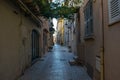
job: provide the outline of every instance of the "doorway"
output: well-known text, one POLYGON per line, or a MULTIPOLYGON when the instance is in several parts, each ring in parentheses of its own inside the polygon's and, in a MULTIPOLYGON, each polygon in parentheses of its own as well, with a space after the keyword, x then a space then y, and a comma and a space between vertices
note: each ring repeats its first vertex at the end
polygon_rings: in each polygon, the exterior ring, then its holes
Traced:
POLYGON ((35 30, 33 30, 32 33, 32 61, 37 58, 39 57, 39 33, 35 30))

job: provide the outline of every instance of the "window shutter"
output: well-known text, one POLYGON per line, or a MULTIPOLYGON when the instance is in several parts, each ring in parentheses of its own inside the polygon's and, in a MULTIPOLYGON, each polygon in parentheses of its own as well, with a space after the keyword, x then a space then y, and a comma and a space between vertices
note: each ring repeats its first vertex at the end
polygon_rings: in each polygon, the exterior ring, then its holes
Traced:
POLYGON ((109 23, 111 24, 115 22, 120 21, 120 0, 108 0, 109 14, 109 23))
POLYGON ((89 1, 86 6, 84 11, 85 17, 85 37, 88 37, 93 35, 93 9, 92 4, 93 6, 92 1, 93 0, 89 0, 89 1))

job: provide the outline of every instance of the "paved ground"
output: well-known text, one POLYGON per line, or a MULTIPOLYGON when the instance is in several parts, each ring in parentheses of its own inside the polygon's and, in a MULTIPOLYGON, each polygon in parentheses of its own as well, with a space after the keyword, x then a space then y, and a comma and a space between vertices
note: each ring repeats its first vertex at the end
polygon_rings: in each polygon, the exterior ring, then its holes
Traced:
POLYGON ((60 45, 55 45, 52 52, 50 52, 47 54, 41 59, 37 62, 30 68, 27 70, 26 70, 25 74, 18 80, 91 80, 88 76, 86 72, 83 67, 79 66, 69 66, 71 65, 67 62, 73 58, 73 54, 68 52, 68 49, 66 47, 58 46, 60 45))

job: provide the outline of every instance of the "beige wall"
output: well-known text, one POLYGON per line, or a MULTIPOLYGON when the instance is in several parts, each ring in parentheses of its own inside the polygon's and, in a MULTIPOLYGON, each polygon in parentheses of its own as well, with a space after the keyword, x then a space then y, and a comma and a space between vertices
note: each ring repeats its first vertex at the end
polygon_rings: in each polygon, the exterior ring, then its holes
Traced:
POLYGON ((33 28, 37 28, 35 29, 39 30, 33 22, 27 17, 26 17, 17 10, 19 9, 15 7, 9 3, 3 0, 0 0, 0 80, 13 80, 17 79, 26 68, 31 65, 31 33, 33 28), (19 14, 14 13, 15 11, 19 14))
MULTIPOLYGON (((50 37, 49 32, 49 21, 47 19, 43 18, 41 18, 42 22, 43 22, 41 30, 43 31, 41 31, 42 33, 42 38, 43 40, 43 35, 44 37, 46 35, 45 39, 46 39, 47 43, 46 41, 47 44, 44 45, 44 44, 43 45, 43 41, 45 41, 44 39, 42 42, 42 46, 45 45, 43 46, 45 46, 45 53, 42 54, 46 54, 48 50, 49 45, 51 42, 49 40, 50 37), (45 30, 45 31, 44 32, 44 30, 45 30), (45 34, 45 35, 44 35, 44 34, 45 34)), ((43 49, 44 51, 44 48, 42 48, 43 49)))
POLYGON ((84 3, 80 9, 80 26, 81 38, 80 36, 81 40, 80 49, 81 49, 80 53, 82 57, 80 58, 83 58, 85 61, 86 66, 87 66, 88 73, 93 79, 97 78, 95 79, 98 80, 100 79, 100 70, 99 72, 96 68, 96 57, 99 56, 100 58, 100 50, 102 47, 102 29, 101 25, 102 27, 101 12, 101 2, 100 0, 96 0, 95 3, 93 0, 93 32, 94 30, 93 34, 92 39, 85 39, 85 31, 84 16, 84 10, 88 1, 89 0, 84 0, 84 3), (96 76, 98 77, 95 77, 96 76))
MULTIPOLYGON (((78 55, 83 62, 86 62, 86 58, 85 55, 86 57, 85 50, 85 39, 84 41, 85 31, 84 18, 84 8, 88 0, 85 0, 83 5, 80 7, 79 12, 79 16, 80 14, 79 19, 79 20, 78 24, 79 22, 78 26, 79 25, 77 29, 79 32, 80 30, 80 41, 78 45, 77 43, 78 49, 77 48, 78 53, 77 51, 78 55)), ((78 34, 78 36, 79 36, 79 35, 78 34)))
POLYGON ((99 67, 99 71, 98 68, 98 67, 96 67, 97 66, 101 66, 103 65, 100 65, 101 62, 96 59, 100 59, 101 60, 100 56, 101 58, 102 56, 101 55, 102 51, 101 50, 103 47, 103 39, 102 35, 103 37, 102 33, 103 35, 102 30, 102 8, 101 3, 102 5, 101 0, 97 0, 93 2, 93 8, 94 22, 94 30, 95 44, 94 49, 95 57, 94 55, 95 59, 95 62, 96 60, 95 64, 95 69, 94 74, 95 80, 100 80, 100 74, 101 70, 100 67, 99 67), (99 63, 98 65, 97 63, 98 61, 99 63))
POLYGON ((120 23, 119 23, 117 24, 116 24, 112 26, 107 26, 106 24, 105 31, 105 51, 104 55, 105 61, 105 79, 108 80, 108 79, 111 80, 115 80, 113 79, 118 80, 120 79, 119 77, 120 71, 119 67, 120 69, 120 63, 119 65, 120 57, 120 53, 119 55, 120 51, 120 42, 119 44, 120 38, 119 37, 120 31, 120 27, 119 29, 120 23))
POLYGON ((103 8, 104 12, 104 29, 105 37, 104 35, 105 45, 105 51, 104 55, 105 61, 104 60, 105 66, 105 80, 119 80, 120 78, 120 63, 119 65, 120 57, 120 41, 119 43, 120 39, 119 35, 120 33, 120 22, 116 23, 112 25, 109 25, 108 10, 108 0, 104 0, 103 3, 104 1, 104 10, 103 8))
MULTIPOLYGON (((84 25, 84 12, 83 14, 85 6, 88 0, 84 0, 84 4, 80 9, 80 21, 81 25, 80 27, 81 31, 80 29, 81 35, 81 44, 83 43, 85 46, 85 59, 86 63, 88 63, 93 69, 94 70, 93 77, 94 80, 100 80, 101 75, 100 73, 102 69, 100 69, 100 71, 96 68, 97 67, 95 66, 99 64, 96 64, 96 58, 98 55, 98 57, 102 57, 101 55, 103 47, 104 45, 104 71, 105 75, 104 73, 105 80, 119 80, 120 68, 119 70, 120 66, 120 63, 119 65, 120 57, 119 59, 120 55, 119 53, 120 51, 120 45, 119 41, 120 41, 119 35, 120 31, 120 22, 118 22, 114 24, 110 25, 109 23, 108 12, 108 0, 96 0, 93 1, 93 18, 94 26, 93 24, 94 30, 94 35, 92 40, 84 40, 84 30, 85 32, 84 25), (102 7, 103 7, 103 14, 102 11, 102 7), (103 1, 103 6, 102 5, 102 1, 103 1), (104 43, 103 45, 103 41, 104 39, 104 43), (104 34, 102 33, 104 32, 104 34), (104 28, 104 31, 103 30, 104 28)), ((102 61, 101 58, 100 60, 102 61)), ((80 54, 82 54, 81 52, 80 54)), ((100 61, 99 62, 100 64, 100 61)), ((89 70, 89 67, 88 68, 89 70)))
MULTIPOLYGON (((83 53, 80 54, 84 57, 81 57, 85 59, 85 66, 86 64, 88 74, 93 78, 94 71, 95 67, 95 54, 94 50, 95 44, 94 39, 87 39, 86 41, 84 35, 85 37, 84 33, 85 35, 85 30, 84 17, 84 8, 85 8, 88 1, 89 0, 85 0, 83 5, 80 9, 80 18, 81 20, 80 21, 81 25, 80 23, 81 37, 81 48, 80 48, 81 50, 84 45, 85 50, 84 48, 85 51, 82 51, 85 52, 84 56, 83 53)), ((79 51, 81 52, 83 52, 81 51, 79 51)))

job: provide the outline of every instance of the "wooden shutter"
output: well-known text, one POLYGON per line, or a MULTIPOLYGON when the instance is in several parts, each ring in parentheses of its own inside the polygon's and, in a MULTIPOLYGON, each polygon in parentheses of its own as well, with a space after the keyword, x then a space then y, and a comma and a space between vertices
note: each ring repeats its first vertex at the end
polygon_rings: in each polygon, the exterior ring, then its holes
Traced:
POLYGON ((108 0, 109 14, 109 23, 111 24, 115 22, 120 21, 120 0, 108 0))

